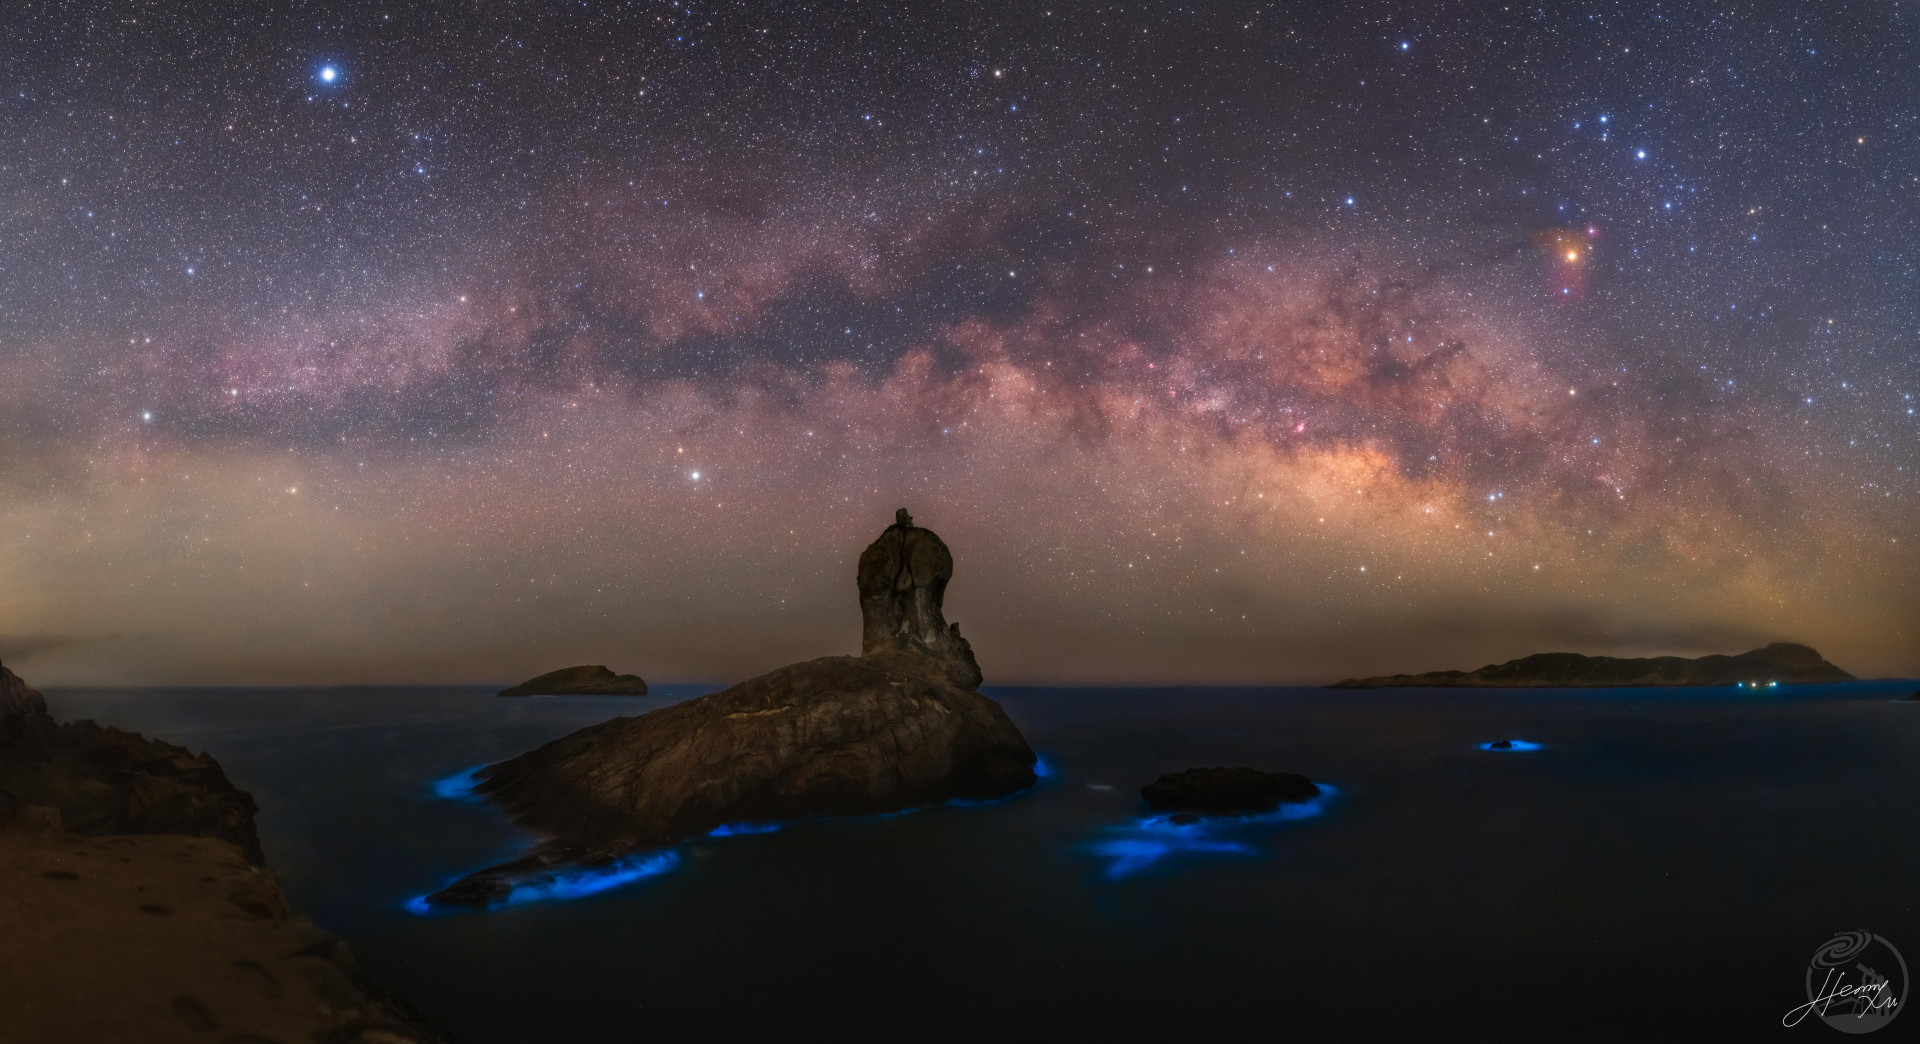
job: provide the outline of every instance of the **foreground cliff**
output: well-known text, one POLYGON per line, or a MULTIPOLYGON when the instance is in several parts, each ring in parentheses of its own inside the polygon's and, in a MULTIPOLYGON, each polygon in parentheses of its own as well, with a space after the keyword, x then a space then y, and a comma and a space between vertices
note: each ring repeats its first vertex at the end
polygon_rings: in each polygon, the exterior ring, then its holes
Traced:
POLYGON ((863 616, 863 655, 826 657, 790 665, 711 695, 634 717, 612 719, 480 771, 476 792, 502 805, 520 824, 553 838, 522 859, 468 876, 426 899, 431 906, 489 905, 507 899, 515 888, 536 887, 561 870, 600 865, 734 823, 761 823, 822 815, 882 813, 959 798, 987 800, 1033 785, 1036 756, 998 704, 977 692, 982 676, 969 644, 942 614, 944 590, 952 575, 952 557, 942 541, 902 512, 860 558, 857 580, 863 616))
POLYGON ((1458 670, 1343 680, 1330 688, 1421 687, 1613 687, 1749 685, 1851 682, 1855 677, 1823 659, 1812 647, 1789 643, 1776 643, 1739 655, 1711 655, 1693 659, 1677 657, 1621 658, 1563 653, 1538 654, 1468 672, 1458 670))
POLYGON ((60 723, 51 718, 40 695, 0 664, 0 1041, 325 1041, 331 1044, 433 1044, 447 1039, 420 1025, 405 1006, 359 979, 347 945, 289 911, 275 876, 263 868, 251 796, 231 784, 211 756, 90 722, 60 723))
POLYGON ((211 756, 88 721, 61 723, 49 716, 42 696, 0 664, 0 823, 17 818, 84 836, 167 833, 219 838, 234 845, 255 865, 262 862, 252 797, 232 785, 211 756))

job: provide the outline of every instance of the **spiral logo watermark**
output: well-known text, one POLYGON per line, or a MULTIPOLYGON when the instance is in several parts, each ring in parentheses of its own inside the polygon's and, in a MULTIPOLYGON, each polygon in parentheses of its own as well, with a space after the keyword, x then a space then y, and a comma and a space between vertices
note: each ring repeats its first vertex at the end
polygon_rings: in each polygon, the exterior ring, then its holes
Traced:
POLYGON ((1793 1009, 1782 1020, 1784 1026, 1796 1026, 1811 1014, 1841 1032, 1861 1034, 1879 1030, 1896 1018, 1907 997, 1908 977, 1903 957, 1887 939, 1866 931, 1842 932, 1818 948, 1810 961, 1805 975, 1807 1003, 1793 1009))

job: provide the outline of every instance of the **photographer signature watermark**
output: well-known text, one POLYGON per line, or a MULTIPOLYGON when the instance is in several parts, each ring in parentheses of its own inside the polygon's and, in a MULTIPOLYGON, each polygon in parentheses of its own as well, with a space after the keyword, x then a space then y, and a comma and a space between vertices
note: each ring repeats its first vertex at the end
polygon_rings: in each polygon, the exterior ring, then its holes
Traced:
POLYGON ((1807 1003, 1794 1008, 1781 1019, 1784 1026, 1796 1026, 1812 1014, 1833 1028, 1849 1033, 1869 1033, 1884 1027, 1897 1016, 1907 997, 1908 977, 1904 960, 1898 950, 1884 938, 1866 931, 1840 933, 1817 949, 1806 970, 1807 1003))

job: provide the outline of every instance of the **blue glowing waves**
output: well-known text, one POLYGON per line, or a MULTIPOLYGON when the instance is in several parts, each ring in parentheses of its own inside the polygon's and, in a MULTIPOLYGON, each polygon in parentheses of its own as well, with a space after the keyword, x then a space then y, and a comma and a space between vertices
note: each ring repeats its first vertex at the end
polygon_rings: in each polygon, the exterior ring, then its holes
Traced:
POLYGON ((435 796, 443 799, 465 801, 477 801, 481 800, 476 791, 479 781, 477 775, 487 765, 478 765, 435 781, 432 785, 432 790, 435 796))
POLYGON ((1037 757, 1032 769, 1037 779, 1045 779, 1051 777, 1054 773, 1053 767, 1043 758, 1037 757))
POLYGON ((1535 751, 1543 749, 1543 745, 1519 739, 1511 739, 1489 742, 1478 745, 1480 750, 1495 752, 1516 752, 1535 751))
MULTIPOLYGON (((629 857, 600 866, 559 871, 514 884, 505 899, 493 904, 490 909, 547 901, 576 899, 610 890, 644 878, 654 877, 671 871, 681 863, 678 851, 668 850, 629 857)), ((424 895, 406 900, 403 907, 417 916, 453 911, 435 909, 428 904, 424 895)))
POLYGON ((1254 816, 1197 817, 1168 814, 1151 815, 1107 830, 1107 837, 1088 846, 1090 851, 1107 862, 1103 874, 1112 881, 1142 873, 1170 857, 1184 855, 1258 855, 1253 839, 1265 826, 1321 816, 1336 793, 1335 787, 1318 782, 1322 794, 1308 801, 1284 803, 1273 812, 1254 816))
MULTIPOLYGON (((506 899, 488 905, 491 909, 542 901, 573 899, 593 895, 639 880, 669 872, 682 862, 678 851, 669 849, 625 858, 602 866, 545 872, 513 884, 506 899)), ((476 790, 479 783, 478 775, 487 765, 479 765, 435 781, 431 789, 438 798, 471 802, 483 800, 476 790)), ((775 822, 733 822, 714 827, 707 836, 717 838, 770 833, 781 830, 786 824, 775 822)), ((430 907, 423 895, 406 900, 402 907, 417 915, 453 911, 430 907)), ((1014 795, 985 801, 954 799, 946 803, 959 808, 1010 800, 1014 795)), ((925 805, 862 818, 892 818, 925 810, 925 805)), ((1036 761, 1036 776, 1043 779, 1052 775, 1054 770, 1045 761, 1036 761)))
POLYGON ((779 831, 783 825, 778 823, 741 823, 724 824, 711 830, 708 836, 719 837, 767 833, 779 831))
POLYGON ((503 905, 515 905, 546 900, 562 900, 578 898, 609 890, 641 879, 661 875, 677 867, 682 859, 677 851, 668 850, 622 859, 602 867, 580 869, 556 873, 547 878, 514 886, 503 905))

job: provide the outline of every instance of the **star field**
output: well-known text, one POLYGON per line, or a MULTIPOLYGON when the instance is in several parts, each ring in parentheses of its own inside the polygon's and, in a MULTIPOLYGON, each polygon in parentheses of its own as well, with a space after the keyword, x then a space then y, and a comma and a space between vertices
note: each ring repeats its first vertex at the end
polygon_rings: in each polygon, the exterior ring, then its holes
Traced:
POLYGON ((505 4, 16 4, 0 78, 0 655, 57 681, 472 681, 599 661, 655 679, 725 680, 857 643, 853 556, 902 504, 948 540, 959 564, 949 603, 993 680, 1300 682, 1480 664, 1538 651, 1700 654, 1796 639, 1861 675, 1920 672, 1920 417, 1920 114, 1908 4, 732 4, 584 2, 505 4))

